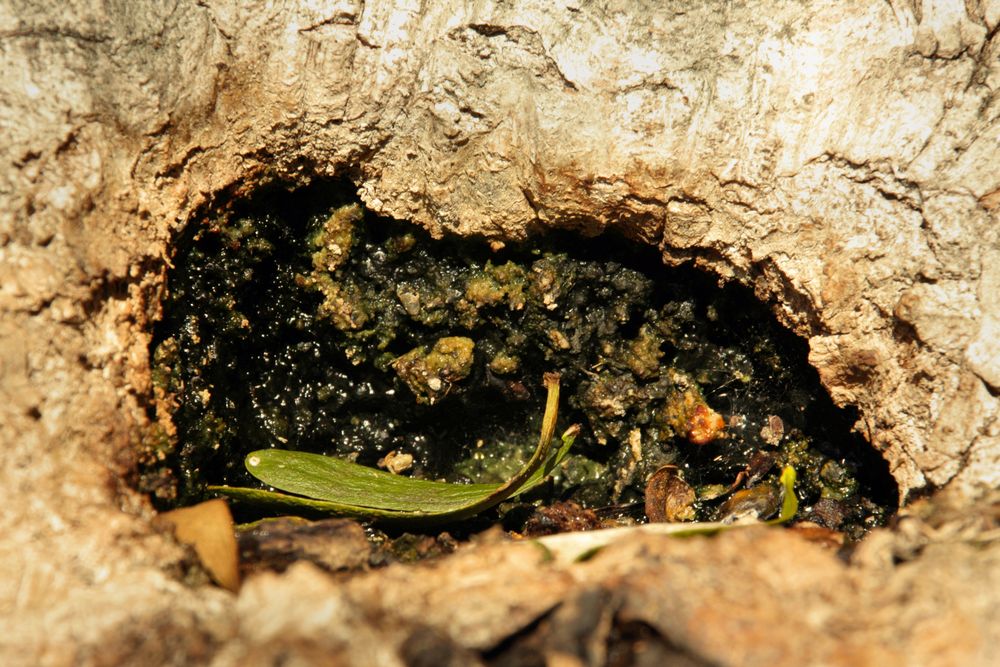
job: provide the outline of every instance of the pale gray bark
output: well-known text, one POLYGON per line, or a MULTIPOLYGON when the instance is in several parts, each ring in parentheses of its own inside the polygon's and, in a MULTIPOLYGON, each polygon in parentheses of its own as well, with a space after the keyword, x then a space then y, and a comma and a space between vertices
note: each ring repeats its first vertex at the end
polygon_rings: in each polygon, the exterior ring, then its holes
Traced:
MULTIPOLYGON (((660 249, 667 263, 693 261, 722 277, 751 285, 785 323, 810 341, 811 360, 836 401, 860 408, 859 430, 887 457, 903 492, 948 485, 965 499, 1000 485, 1000 168, 1000 1, 942 0, 843 3, 751 2, 368 2, 123 1, 103 4, 0 0, 0 426, 4 456, 0 480, 10 506, 2 515, 0 613, 18 621, 0 645, 45 652, 54 665, 75 657, 57 651, 97 650, 135 602, 147 624, 165 614, 189 615, 173 628, 200 628, 223 665, 253 638, 233 635, 236 618, 257 618, 246 600, 182 588, 165 573, 180 552, 148 527, 149 509, 116 481, 147 421, 149 327, 168 262, 171 235, 217 194, 248 192, 265 179, 353 174, 370 209, 421 224, 433 231, 518 239, 543 226, 573 227, 590 234, 613 226, 660 249)), ((701 652, 728 665, 732 656, 701 652)))

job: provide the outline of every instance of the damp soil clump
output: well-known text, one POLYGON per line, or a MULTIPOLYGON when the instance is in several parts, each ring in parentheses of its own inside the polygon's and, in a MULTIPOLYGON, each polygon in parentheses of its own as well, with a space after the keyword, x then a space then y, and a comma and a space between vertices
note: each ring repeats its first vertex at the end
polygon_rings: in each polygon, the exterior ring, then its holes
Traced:
POLYGON ((137 485, 164 508, 201 500, 206 484, 257 485, 242 467, 248 451, 272 446, 334 455, 406 475, 457 482, 502 482, 531 455, 541 418, 543 372, 560 372, 564 391, 559 424, 583 426, 572 454, 549 486, 502 506, 487 518, 513 529, 571 522, 582 512, 589 522, 766 518, 780 505, 779 470, 789 463, 799 472, 800 517, 857 538, 893 511, 895 487, 884 463, 851 429, 851 416, 833 406, 806 360, 805 343, 777 325, 770 313, 743 288, 719 285, 694 269, 667 270, 655 256, 620 240, 553 235, 518 246, 455 238, 435 240, 411 224, 382 219, 365 212, 343 187, 324 184, 293 192, 275 188, 190 227, 178 241, 163 311, 152 345, 159 437, 151 437, 137 485))

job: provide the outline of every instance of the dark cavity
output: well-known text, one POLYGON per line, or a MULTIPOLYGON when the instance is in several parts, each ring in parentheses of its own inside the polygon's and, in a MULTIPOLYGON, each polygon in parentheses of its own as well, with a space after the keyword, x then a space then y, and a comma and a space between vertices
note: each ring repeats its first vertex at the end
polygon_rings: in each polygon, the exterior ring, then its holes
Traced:
POLYGON ((851 429, 855 416, 834 406, 806 360, 807 344, 777 324, 772 314, 743 287, 724 285, 691 268, 665 269, 653 250, 607 235, 593 240, 561 233, 500 248, 475 239, 432 239, 419 228, 362 211, 349 187, 328 181, 291 192, 274 186, 190 225, 177 242, 162 315, 151 344, 159 428, 148 441, 138 483, 162 508, 201 500, 205 484, 257 485, 243 468, 244 455, 257 448, 280 447, 346 457, 374 467, 392 453, 414 457, 403 474, 454 481, 502 481, 529 455, 537 437, 544 398, 542 372, 562 374, 561 429, 578 422, 583 428, 571 459, 545 492, 499 509, 506 523, 518 529, 534 504, 570 500, 606 518, 642 520, 647 480, 668 464, 695 496, 680 516, 712 520, 741 502, 733 496, 742 491, 749 510, 771 511, 781 465, 794 464, 799 474, 800 516, 856 537, 884 522, 895 506, 896 487, 883 460, 851 429), (704 432, 692 431, 691 417, 702 405, 714 419, 704 432))

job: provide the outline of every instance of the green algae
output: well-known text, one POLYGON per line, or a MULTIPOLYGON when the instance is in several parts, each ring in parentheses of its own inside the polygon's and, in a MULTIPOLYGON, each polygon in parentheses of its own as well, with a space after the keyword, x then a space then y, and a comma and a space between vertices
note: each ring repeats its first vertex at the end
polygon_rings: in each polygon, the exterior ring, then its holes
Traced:
POLYGON ((475 343, 471 338, 456 336, 438 338, 433 347, 419 346, 395 359, 392 365, 399 377, 406 383, 418 403, 433 403, 447 395, 455 384, 468 377, 472 369, 475 343))

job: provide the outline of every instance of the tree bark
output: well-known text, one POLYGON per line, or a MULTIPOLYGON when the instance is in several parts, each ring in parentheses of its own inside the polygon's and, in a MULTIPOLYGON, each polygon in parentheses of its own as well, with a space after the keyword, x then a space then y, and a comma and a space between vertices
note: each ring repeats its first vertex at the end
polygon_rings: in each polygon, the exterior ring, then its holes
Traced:
MULTIPOLYGON (((15 623, 2 641, 13 650, 56 663, 93 658, 134 600, 144 625, 180 633, 187 651, 197 635, 221 664, 257 641, 233 624, 253 616, 244 598, 179 587, 168 571, 183 558, 178 546, 151 528, 148 504, 118 482, 149 422, 149 338, 175 235, 193 215, 221 197, 240 196, 266 181, 349 175, 370 210, 420 223, 434 234, 476 234, 500 240, 520 239, 547 227, 573 228, 588 236, 612 228, 659 249, 668 265, 688 262, 747 285, 810 345, 810 359, 836 402, 859 408, 858 428, 887 459, 904 495, 944 487, 968 504, 1000 484, 1000 44, 998 0, 827 3, 767 2, 416 2, 195 1, 95 4, 0 0, 0 425, 4 458, 0 479, 11 503, 2 517, 0 608, 15 623), (56 631, 42 624, 47 608, 59 619, 56 631), (99 613, 73 617, 95 603, 99 613)), ((979 635, 959 637, 973 662, 998 630, 973 624, 979 635)), ((682 644, 701 657, 735 665, 733 654, 710 651, 694 631, 682 644)), ((998 596, 957 578, 954 584, 996 614, 998 596)), ((838 579, 884 576, 874 565, 846 575, 831 564, 816 569, 838 579)), ((866 599, 853 582, 844 600, 802 599, 818 609, 866 599)), ((919 614, 900 594, 890 625, 919 614)), ((998 546, 979 554, 955 551, 970 564, 997 558, 998 546)), ((376 645, 386 627, 357 630, 376 645)), ((342 609, 344 627, 368 627, 342 609)))

